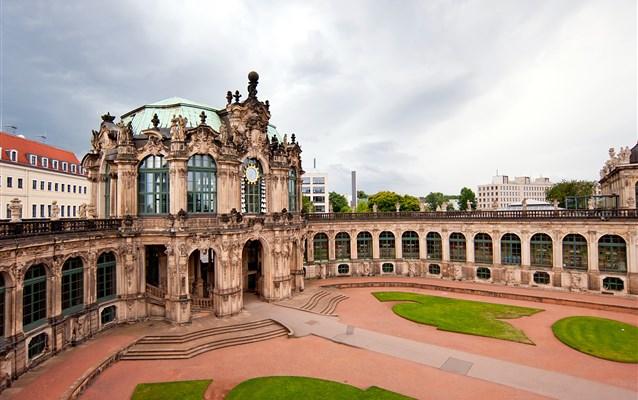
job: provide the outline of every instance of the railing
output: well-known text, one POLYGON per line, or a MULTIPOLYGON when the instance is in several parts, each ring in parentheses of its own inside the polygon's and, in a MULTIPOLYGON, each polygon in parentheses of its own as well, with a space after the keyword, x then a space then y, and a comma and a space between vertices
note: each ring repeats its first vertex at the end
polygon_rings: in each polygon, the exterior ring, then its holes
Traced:
POLYGON ((5 239, 60 233, 76 233, 117 230, 121 225, 121 219, 61 219, 59 220, 39 220, 15 222, 10 222, 6 221, 0 222, 0 240, 5 239))
POLYGON ((158 299, 164 299, 166 293, 164 289, 153 286, 149 284, 146 284, 146 294, 152 297, 154 297, 158 299))
POLYGON ((204 309, 212 309, 213 305, 213 301, 211 298, 195 297, 193 295, 192 300, 192 306, 193 308, 204 309))
POLYGON ((610 210, 528 210, 498 211, 476 211, 422 212, 403 211, 397 212, 337 213, 318 213, 306 214, 305 218, 310 222, 333 221, 380 220, 415 219, 450 220, 507 220, 530 219, 595 219, 599 220, 618 219, 638 219, 638 209, 612 209, 610 210))

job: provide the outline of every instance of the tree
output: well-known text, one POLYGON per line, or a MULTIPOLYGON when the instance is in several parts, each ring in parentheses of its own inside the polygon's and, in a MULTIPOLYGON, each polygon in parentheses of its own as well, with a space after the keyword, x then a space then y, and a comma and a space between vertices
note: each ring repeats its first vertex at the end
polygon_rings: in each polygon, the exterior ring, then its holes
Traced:
POLYGON ((360 190, 358 190, 357 193, 357 199, 367 199, 369 197, 364 191, 360 190))
POLYGON ((552 202, 555 200, 559 201, 559 207, 565 207, 565 197, 588 197, 593 195, 596 183, 595 181, 575 180, 562 180, 562 181, 553 185, 548 189, 546 191, 546 200, 552 202))
POLYGON ((356 212, 360 213, 361 212, 369 212, 368 202, 367 198, 365 199, 359 199, 358 204, 357 202, 356 212))
POLYGON ((419 199, 416 197, 409 195, 405 195, 401 197, 400 202, 400 210, 403 211, 420 211, 420 206, 419 199))
POLYGON ((470 188, 464 187, 461 190, 458 203, 459 203, 459 208, 462 212, 467 210, 467 202, 469 201, 471 204, 471 209, 475 210, 477 206, 476 201, 476 195, 470 188))
POLYGON ((309 197, 305 196, 302 196, 302 212, 306 213, 310 213, 315 212, 315 208, 313 203, 312 202, 309 197))
POLYGON ((335 192, 329 192, 329 200, 332 205, 333 212, 350 212, 351 210, 348 204, 346 197, 342 195, 335 192))
POLYGON ((374 204, 377 204, 378 211, 396 211, 396 203, 401 201, 401 196, 394 192, 386 191, 382 191, 372 195, 368 199, 368 205, 371 210, 374 204))
POLYGON ((428 205, 430 210, 432 211, 436 211, 438 207, 442 205, 446 200, 446 196, 443 193, 439 192, 431 192, 425 197, 425 201, 428 205))

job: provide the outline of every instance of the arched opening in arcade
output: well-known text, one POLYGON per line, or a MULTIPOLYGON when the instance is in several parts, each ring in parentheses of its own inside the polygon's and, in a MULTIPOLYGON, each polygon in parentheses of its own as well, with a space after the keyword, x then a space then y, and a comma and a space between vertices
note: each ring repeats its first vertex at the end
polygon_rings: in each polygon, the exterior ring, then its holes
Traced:
POLYGON ((264 261, 264 253, 262 243, 258 240, 249 240, 245 245, 242 254, 242 266, 243 286, 244 292, 253 292, 259 295, 262 293, 262 286, 263 282, 262 277, 262 268, 264 261))
POLYGON ((144 261, 145 269, 146 290, 148 294, 155 295, 163 298, 167 287, 167 262, 166 247, 163 245, 145 245, 145 257, 144 261))
POLYGON ((189 257, 188 264, 190 290, 195 303, 201 299, 212 299, 215 286, 216 259, 216 255, 213 249, 208 248, 194 250, 189 257))

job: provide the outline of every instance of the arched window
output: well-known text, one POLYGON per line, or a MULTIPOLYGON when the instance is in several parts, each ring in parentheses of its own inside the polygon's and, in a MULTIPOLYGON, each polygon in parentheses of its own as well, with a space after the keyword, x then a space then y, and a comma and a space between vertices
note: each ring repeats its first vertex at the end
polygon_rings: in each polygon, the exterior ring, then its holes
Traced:
POLYGON ((620 291, 624 290, 624 281, 621 279, 617 277, 607 277, 603 279, 603 288, 606 290, 616 291, 620 291))
POLYGON ((501 239, 501 263, 505 265, 521 265, 521 243, 520 239, 516 234, 510 233, 506 233, 501 239))
POLYGON ((3 337, 5 333, 5 304, 6 306, 5 282, 4 278, 2 274, 0 274, 0 337, 3 337))
POLYGON ((110 203, 111 199, 110 194, 111 181, 110 170, 110 164, 106 163, 105 171, 104 190, 104 214, 105 218, 110 218, 110 203))
POLYGON ((553 267, 553 245, 551 237, 549 235, 542 233, 537 233, 532 236, 530 242, 530 248, 531 264, 532 266, 549 267, 553 267))
POLYGON ((493 251, 492 240, 489 234, 483 233, 479 233, 474 237, 475 257, 475 263, 492 264, 493 262, 493 251))
POLYGON ((455 232, 450 235, 449 243, 450 247, 450 260, 453 261, 462 262, 466 261, 466 241, 465 236, 461 233, 455 232))
POLYGON ((40 325, 46 321, 47 295, 47 289, 46 270, 44 264, 39 264, 30 267, 25 274, 23 293, 23 325, 24 331, 30 330, 40 325))
POLYGON ((324 261, 328 260, 329 253, 328 252, 328 236, 324 233, 317 233, 314 237, 313 241, 314 257, 314 261, 324 261))
POLYGON ((387 231, 383 231, 380 235, 379 240, 380 254, 380 258, 391 259, 395 258, 395 242, 394 233, 387 231))
POLYGON ((140 163, 138 173, 138 200, 139 214, 145 215, 154 214, 163 214, 168 213, 169 207, 169 180, 167 163, 164 157, 160 155, 152 155, 147 157, 140 163))
POLYGON ((357 259, 372 259, 372 236, 369 232, 363 231, 365 232, 360 232, 357 236, 357 259))
POLYGON ((534 282, 538 284, 543 284, 545 285, 550 283, 550 276, 547 272, 537 271, 538 272, 534 272, 533 277, 534 282))
POLYGON ((257 159, 246 159, 243 164, 243 177, 241 185, 242 197, 242 211, 246 213, 266 213, 265 190, 265 183, 263 176, 261 165, 257 159))
POLYGON ((97 262, 97 301, 103 301, 111 299, 116 296, 116 262, 115 255, 111 252, 107 252, 100 255, 97 262))
POLYGON ((393 273, 394 271, 394 264, 390 263, 383 263, 382 266, 382 272, 385 273, 393 273))
POLYGON ((402 255, 404 259, 419 259, 419 238, 417 233, 413 231, 407 231, 402 234, 402 255))
POLYGON ((588 266, 588 260, 587 241, 581 234, 569 234, 564 237, 563 242, 563 264, 564 268, 586 270, 588 266))
POLYGON ((343 275, 348 274, 349 272, 349 265, 345 264, 342 264, 338 265, 338 274, 343 275))
POLYGON ((335 242, 335 253, 336 259, 342 260, 345 259, 350 259, 351 256, 350 251, 350 237, 348 233, 344 232, 341 232, 336 235, 335 242))
POLYGON ((290 169, 288 179, 288 210, 291 212, 297 212, 297 174, 294 169, 290 169))
POLYGON ((429 232, 426 236, 426 242, 427 260, 442 260, 442 242, 440 234, 436 232, 429 232))
POLYGON ((616 272, 621 272, 623 273, 627 271, 627 258, 626 243, 624 239, 617 235, 604 235, 599 240, 598 245, 599 271, 616 272))
POLYGON ((83 265, 82 260, 78 257, 67 259, 62 268, 62 286, 61 290, 62 310, 63 314, 68 314, 77 311, 82 308, 83 302, 83 265))
POLYGON ((439 275, 441 273, 440 266, 437 264, 431 264, 430 266, 429 264, 428 270, 429 274, 435 275, 439 275))
POLYGON ((491 272, 489 268, 483 267, 479 267, 478 269, 477 267, 476 274, 477 278, 484 280, 489 280, 491 277, 491 272))
POLYGON ((216 206, 217 194, 216 169, 216 164, 213 158, 209 155, 199 154, 195 154, 188 159, 187 208, 189 213, 214 213, 217 211, 216 206))

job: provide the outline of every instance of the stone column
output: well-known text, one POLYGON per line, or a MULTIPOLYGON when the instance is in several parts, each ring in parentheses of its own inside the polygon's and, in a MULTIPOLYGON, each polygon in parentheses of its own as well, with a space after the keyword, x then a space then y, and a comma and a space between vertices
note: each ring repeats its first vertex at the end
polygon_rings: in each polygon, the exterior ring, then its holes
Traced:
POLYGON ((166 267, 167 274, 166 295, 166 318, 172 322, 180 324, 190 322, 191 316, 191 305, 187 282, 188 257, 175 250, 174 247, 175 243, 167 244, 166 254, 167 258, 166 267))
POLYGON ((16 276, 15 287, 11 289, 12 296, 10 296, 13 300, 12 304, 7 304, 7 310, 12 310, 6 314, 8 314, 10 323, 6 324, 7 332, 11 336, 18 335, 23 333, 23 291, 24 283, 23 279, 24 275, 24 270, 20 270, 20 275, 16 276))
POLYGON ((375 229, 371 232, 372 236, 373 243, 372 250, 372 256, 373 260, 378 260, 380 257, 380 251, 379 238, 380 234, 379 230, 375 229))
MULTIPOLYGON (((213 294, 213 304, 216 316, 220 317, 233 315, 239 313, 242 308, 243 297, 242 292, 242 266, 241 253, 242 249, 239 244, 228 241, 222 244, 221 250, 218 259, 220 262, 216 265, 215 282, 215 288, 213 294)), ((266 267, 265 259, 262 265, 262 270, 266 267)))
POLYGON ((638 233, 634 232, 628 232, 626 236, 627 238, 627 247, 628 277, 627 292, 631 294, 638 294, 638 233))
POLYGON ((445 230, 442 230, 441 234, 442 248, 442 261, 446 263, 450 263, 450 243, 449 238, 450 234, 445 230))
POLYGON ((168 157, 169 167, 169 212, 174 215, 175 215, 181 210, 187 211, 186 197, 187 197, 187 157, 180 157, 174 156, 169 158, 168 157))
POLYGON ((127 215, 137 215, 138 211, 137 202, 138 184, 137 180, 138 178, 136 165, 136 161, 126 161, 116 160, 118 177, 116 182, 119 188, 116 192, 117 199, 116 203, 117 211, 113 216, 121 218, 127 215))
POLYGON ((217 201, 218 213, 228 213, 234 208, 241 213, 241 171, 240 162, 221 160, 217 162, 217 201))
POLYGON ((471 232, 466 233, 466 263, 470 265, 474 264, 475 262, 475 255, 474 236, 474 232, 469 231, 471 232))
MULTIPOLYGON (((118 174, 115 170, 110 173, 110 187, 108 188, 110 195, 109 213, 110 217, 116 217, 118 213, 118 189, 117 191, 118 183, 118 174)), ((137 188, 135 188, 134 191, 137 192, 137 188)))
POLYGON ((427 240, 426 242, 427 231, 425 232, 420 232, 416 231, 419 236, 419 259, 422 260, 426 260, 427 258, 427 240))
POLYGON ((357 245, 357 232, 353 230, 353 231, 350 232, 350 256, 351 260, 355 260, 358 258, 357 245))
POLYGON ((500 265, 502 264, 501 259, 501 232, 497 231, 493 231, 491 237, 492 235, 493 255, 493 264, 496 265, 500 265))
POLYGON ((403 258, 402 249, 403 244, 402 240, 402 236, 399 231, 398 234, 394 232, 393 233, 395 236, 395 258, 397 259, 401 259, 403 258))
POLYGON ((553 255, 553 269, 552 267, 553 274, 552 285, 555 287, 562 287, 563 258, 562 243, 562 232, 557 230, 552 233, 553 255))
POLYGON ((334 262, 336 258, 336 247, 335 249, 336 244, 335 235, 336 235, 334 231, 329 231, 328 233, 327 231, 328 241, 328 261, 330 262, 334 262))
POLYGON ((587 231, 588 253, 588 269, 590 272, 594 272, 598 273, 599 269, 598 264, 598 248, 597 235, 596 231, 587 231))
POLYGON ((524 230, 521 233, 520 239, 521 243, 521 267, 524 269, 529 269, 531 262, 531 256, 530 254, 531 246, 530 242, 531 238, 529 232, 524 230))

